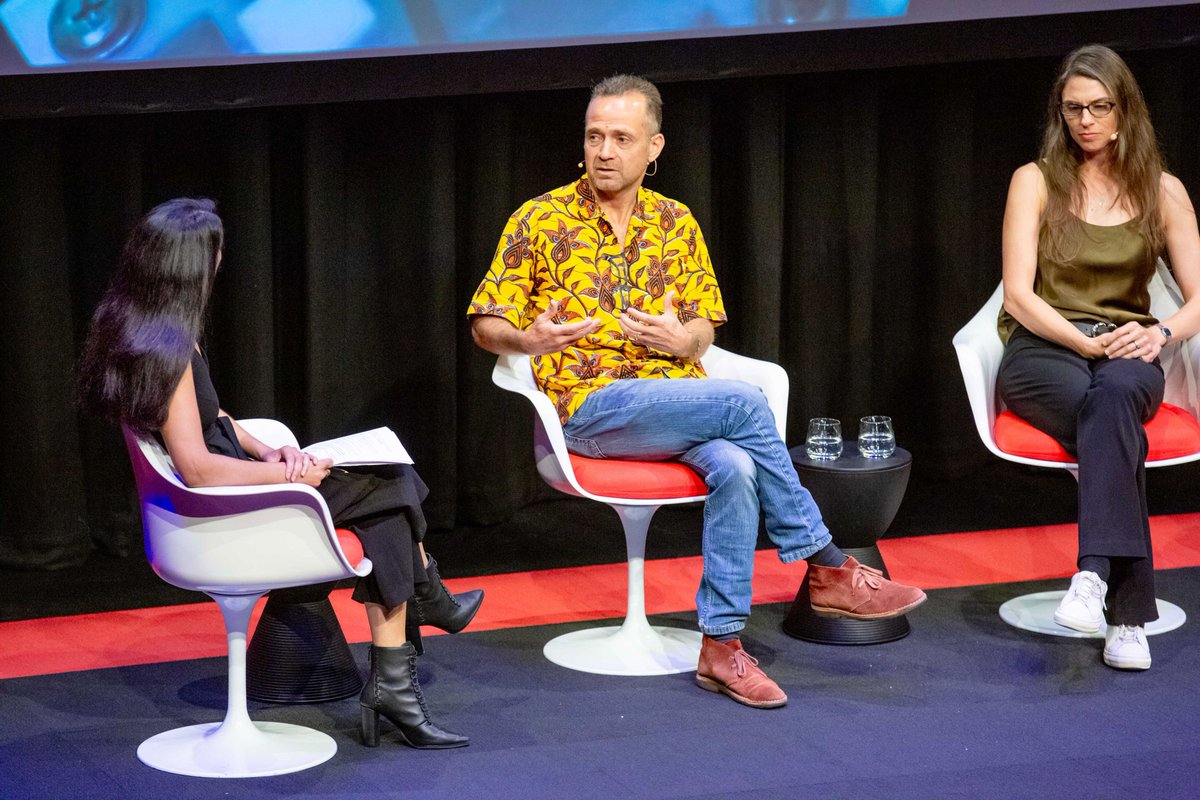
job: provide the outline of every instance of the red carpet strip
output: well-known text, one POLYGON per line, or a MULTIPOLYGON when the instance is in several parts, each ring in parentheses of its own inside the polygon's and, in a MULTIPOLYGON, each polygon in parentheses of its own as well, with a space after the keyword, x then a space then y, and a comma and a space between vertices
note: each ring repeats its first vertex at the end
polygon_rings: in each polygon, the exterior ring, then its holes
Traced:
MULTIPOLYGON (((191 604, 0 623, 0 679, 219 656, 226 654, 224 631, 216 604, 207 601, 191 604)), ((879 546, 893 578, 928 589, 1013 582, 1070 576, 1075 570, 1076 525, 1059 525, 885 539, 879 546)), ((446 580, 451 592, 484 587, 488 596, 470 629, 474 631, 622 617, 625 609, 626 567, 624 563, 446 580)), ((699 556, 649 561, 646 565, 646 605, 648 614, 693 610, 694 595, 702 567, 699 556)), ((1151 523, 1158 570, 1200 566, 1200 513, 1153 517, 1151 523)), ((756 553, 754 603, 791 601, 804 574, 804 564, 782 565, 772 549, 756 553)), ((362 607, 350 600, 350 590, 337 590, 330 598, 349 642, 368 641, 368 629, 362 607)))

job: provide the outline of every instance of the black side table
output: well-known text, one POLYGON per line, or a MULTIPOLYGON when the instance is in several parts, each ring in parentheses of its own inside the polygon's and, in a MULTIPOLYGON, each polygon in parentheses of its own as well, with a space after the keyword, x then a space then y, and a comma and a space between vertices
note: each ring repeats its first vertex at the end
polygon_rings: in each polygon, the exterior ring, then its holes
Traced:
POLYGON ((326 583, 271 591, 247 649, 247 696, 254 700, 276 703, 317 703, 344 698, 360 692, 363 680, 328 596, 336 583, 326 583))
MULTIPOLYGON (((911 465, 911 453, 899 447, 891 457, 868 459, 860 454, 855 443, 846 441, 841 458, 831 461, 820 461, 809 458, 803 445, 791 448, 789 452, 802 484, 811 492, 832 535, 834 544, 861 563, 880 570, 890 578, 876 541, 893 520, 906 491, 911 465)), ((897 640, 907 635, 911 629, 905 616, 876 620, 859 620, 821 617, 813 611, 809 599, 809 578, 806 574, 782 628, 788 635, 808 641, 830 644, 873 644, 897 640)))

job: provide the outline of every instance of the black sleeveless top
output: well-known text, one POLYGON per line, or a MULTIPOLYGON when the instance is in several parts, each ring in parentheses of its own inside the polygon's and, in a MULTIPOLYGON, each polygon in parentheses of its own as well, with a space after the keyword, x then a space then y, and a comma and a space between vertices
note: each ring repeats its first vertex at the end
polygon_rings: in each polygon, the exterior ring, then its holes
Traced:
POLYGON ((226 416, 219 415, 220 403, 211 379, 207 357, 199 350, 194 350, 191 359, 196 398, 205 442, 210 452, 244 460, 250 460, 248 456, 240 445, 230 419, 226 416))

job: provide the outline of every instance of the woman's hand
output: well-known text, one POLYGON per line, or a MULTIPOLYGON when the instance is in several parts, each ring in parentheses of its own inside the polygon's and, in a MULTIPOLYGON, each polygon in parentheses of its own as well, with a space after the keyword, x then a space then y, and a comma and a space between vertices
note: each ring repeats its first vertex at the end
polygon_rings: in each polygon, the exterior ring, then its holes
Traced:
POLYGON ((299 481, 315 488, 329 475, 333 464, 333 459, 329 458, 312 460, 307 470, 299 479, 299 481))
POLYGON ((1076 343, 1072 345, 1072 349, 1085 358, 1092 360, 1106 358, 1107 356, 1107 347, 1106 343, 1115 333, 1108 333, 1095 337, 1087 337, 1080 334, 1080 340, 1076 340, 1076 343))
POLYGON ((328 472, 332 464, 332 459, 325 459, 319 460, 309 454, 299 450, 292 446, 288 445, 281 448, 269 450, 262 454, 262 461, 268 463, 283 463, 285 469, 284 474, 286 481, 293 482, 298 480, 313 486, 318 485, 328 472), (314 475, 315 481, 307 479, 310 472, 319 473, 314 475))
POLYGON ((1095 338, 1103 347, 1103 352, 1111 359, 1123 358, 1128 359, 1138 358, 1148 363, 1154 362, 1167 342, 1166 336, 1157 325, 1143 327, 1135 322, 1129 322, 1112 332, 1095 338))

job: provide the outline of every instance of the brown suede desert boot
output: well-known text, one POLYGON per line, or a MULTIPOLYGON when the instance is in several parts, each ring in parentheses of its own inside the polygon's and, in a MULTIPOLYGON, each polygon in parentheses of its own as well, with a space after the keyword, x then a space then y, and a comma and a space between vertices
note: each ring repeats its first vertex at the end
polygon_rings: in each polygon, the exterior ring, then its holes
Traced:
POLYGON ((722 693, 740 703, 757 708, 773 708, 785 705, 788 697, 758 666, 759 661, 744 651, 739 639, 723 643, 704 635, 696 678, 697 685, 708 691, 722 693))
POLYGON ((858 619, 880 619, 898 616, 911 610, 926 600, 923 590, 892 581, 884 577, 881 571, 861 564, 850 556, 846 563, 837 568, 809 564, 809 599, 814 612, 822 616, 858 619))

